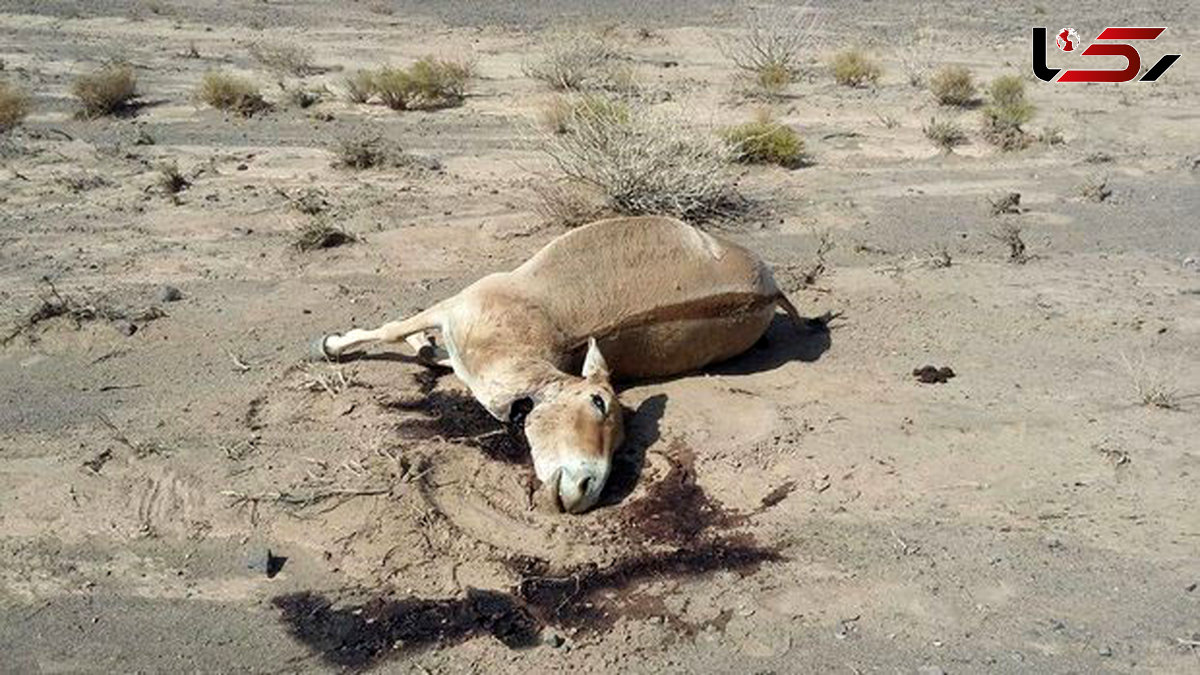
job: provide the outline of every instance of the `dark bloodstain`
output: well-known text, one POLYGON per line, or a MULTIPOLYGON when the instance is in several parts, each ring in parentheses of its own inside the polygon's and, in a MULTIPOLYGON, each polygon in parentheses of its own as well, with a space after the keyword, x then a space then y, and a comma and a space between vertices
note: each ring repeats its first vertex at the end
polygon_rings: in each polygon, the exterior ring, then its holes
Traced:
POLYGON ((730 512, 711 499, 696 482, 693 451, 682 443, 674 442, 668 450, 667 458, 671 465, 667 475, 650 486, 645 496, 634 501, 620 511, 618 517, 622 524, 620 530, 635 544, 666 544, 685 545, 694 542, 701 533, 710 528, 729 529, 745 524, 747 516, 730 512))
MULTIPOLYGON (((732 616, 727 610, 705 624, 691 624, 671 614, 661 597, 643 592, 643 582, 675 578, 703 578, 719 570, 751 575, 764 563, 785 560, 777 549, 760 546, 749 533, 729 532, 746 524, 750 515, 730 512, 708 496, 696 482, 692 450, 676 442, 667 451, 672 468, 641 497, 614 510, 608 522, 629 554, 606 567, 594 563, 558 570, 548 561, 530 557, 510 559, 507 564, 519 579, 509 592, 469 590, 463 598, 439 599, 380 597, 357 603, 352 601, 335 607, 334 600, 309 592, 276 597, 273 601, 292 635, 333 664, 352 667, 369 666, 391 655, 413 653, 433 645, 454 645, 476 636, 489 635, 513 649, 535 645, 546 625, 569 629, 579 638, 609 631, 619 618, 644 619, 653 616, 665 617, 668 626, 690 636, 709 624, 719 628, 732 616)), ((785 484, 768 495, 758 512, 781 501, 794 486, 785 484)))
POLYGON ((276 597, 272 602, 282 613, 282 617, 294 637, 319 653, 329 662, 344 666, 366 666, 395 651, 417 651, 435 644, 447 645, 459 643, 478 635, 490 635, 511 648, 529 647, 537 643, 541 625, 511 594, 471 589, 463 599, 431 600, 412 598, 394 599, 383 597, 335 608, 330 600, 309 591, 276 597))
POLYGON ((404 437, 423 440, 438 439, 479 449, 490 459, 513 464, 529 464, 531 460, 528 446, 521 427, 502 425, 494 418, 470 395, 457 391, 436 389, 439 374, 423 375, 434 371, 423 371, 416 376, 421 394, 404 397, 379 400, 379 404, 387 409, 418 414, 399 421, 398 430, 404 437))
POLYGON ((948 366, 939 368, 931 365, 926 365, 922 367, 914 369, 912 373, 915 378, 920 382, 928 384, 933 383, 944 383, 956 376, 955 372, 948 366))

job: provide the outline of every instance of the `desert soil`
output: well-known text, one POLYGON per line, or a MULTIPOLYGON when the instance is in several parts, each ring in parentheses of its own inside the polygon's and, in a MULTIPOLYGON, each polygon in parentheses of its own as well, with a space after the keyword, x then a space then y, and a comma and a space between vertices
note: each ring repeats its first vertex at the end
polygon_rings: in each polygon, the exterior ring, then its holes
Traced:
POLYGON ((561 26, 602 30, 628 55, 651 106, 684 111, 698 134, 750 118, 762 103, 747 99, 717 39, 735 33, 744 10, 719 3, 526 3, 6 2, 0 14, 0 75, 34 93, 35 113, 7 140, 0 164, 0 312, 7 341, 0 351, 0 672, 324 671, 358 667, 384 672, 1197 672, 1200 668, 1200 205, 1200 17, 1195 3, 998 4, 821 3, 821 42, 805 77, 774 109, 806 138, 811 166, 741 168, 740 190, 757 205, 748 217, 711 226, 769 259, 803 313, 842 312, 827 331, 775 322, 764 345, 702 374, 624 388, 630 436, 605 505, 577 518, 530 508, 531 470, 518 442, 488 420, 456 381, 382 350, 337 365, 305 362, 310 337, 407 315, 493 271, 511 268, 565 230, 540 222, 531 190, 551 169, 536 146, 537 113, 555 94, 522 71, 561 26), (929 27, 928 61, 969 65, 980 80, 1020 72, 1038 109, 1030 130, 1059 127, 1065 142, 1003 154, 979 139, 977 110, 947 112, 907 82, 899 58, 920 27, 929 27), (1108 24, 1170 27, 1144 54, 1184 54, 1157 84, 1067 86, 1039 83, 1029 75, 1029 29, 1073 25, 1085 39, 1108 24), (478 72, 462 107, 405 113, 344 100, 341 81, 347 71, 426 56, 474 56, 478 72), (133 63, 145 105, 126 118, 77 119, 69 88, 72 77, 117 56, 133 63), (287 104, 276 77, 248 54, 257 40, 307 44, 323 71, 302 79, 335 94, 306 110, 287 104), (439 170, 333 168, 334 141, 367 128, 442 163, 439 170), (204 72, 221 66, 255 79, 277 109, 246 119, 195 104, 191 94, 204 72), (362 241, 303 253, 290 246, 294 230, 312 219, 292 203, 310 189, 323 196, 325 213, 362 241), (885 64, 877 88, 836 86, 825 58, 843 46, 861 45, 885 64), (944 156, 923 137, 922 126, 933 116, 960 116, 972 142, 944 156), (174 161, 192 184, 173 198, 156 185, 161 163, 174 161), (1018 226, 1030 259, 1014 264, 995 232, 1018 226), (926 365, 954 369, 946 383, 919 383, 911 371, 926 365), (989 200, 1018 191, 1021 212, 993 216, 989 200), (1083 194, 1100 179, 1112 190, 1102 202, 1083 194), (804 286, 823 242, 825 272, 804 286))

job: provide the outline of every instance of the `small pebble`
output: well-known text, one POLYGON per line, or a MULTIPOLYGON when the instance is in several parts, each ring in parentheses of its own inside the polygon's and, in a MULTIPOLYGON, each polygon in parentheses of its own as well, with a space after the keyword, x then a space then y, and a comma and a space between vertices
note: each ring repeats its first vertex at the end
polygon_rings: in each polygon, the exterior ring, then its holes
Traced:
POLYGON ((1111 648, 1107 646, 1103 646, 1098 652, 1100 656, 1105 657, 1109 657, 1113 655, 1113 652, 1111 648))
POLYGON ((925 665, 918 668, 918 675, 946 675, 946 672, 941 667, 933 665, 925 665))
POLYGON ((560 635, 554 632, 551 632, 543 637, 543 643, 553 648, 560 648, 565 642, 564 638, 560 635))
POLYGON ((114 326, 118 332, 127 337, 131 336, 136 333, 138 329, 136 325, 131 322, 124 320, 119 320, 114 322, 114 326))

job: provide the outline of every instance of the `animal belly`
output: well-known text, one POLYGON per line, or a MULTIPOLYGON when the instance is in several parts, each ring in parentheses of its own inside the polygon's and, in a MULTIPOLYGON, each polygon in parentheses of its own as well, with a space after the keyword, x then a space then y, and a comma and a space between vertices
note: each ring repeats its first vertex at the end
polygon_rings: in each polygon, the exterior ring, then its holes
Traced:
POLYGON ((774 304, 745 312, 723 316, 703 318, 684 318, 622 329, 603 338, 598 342, 615 378, 623 380, 663 377, 693 371, 713 363, 733 357, 747 350, 759 340, 770 323, 774 312, 774 304))

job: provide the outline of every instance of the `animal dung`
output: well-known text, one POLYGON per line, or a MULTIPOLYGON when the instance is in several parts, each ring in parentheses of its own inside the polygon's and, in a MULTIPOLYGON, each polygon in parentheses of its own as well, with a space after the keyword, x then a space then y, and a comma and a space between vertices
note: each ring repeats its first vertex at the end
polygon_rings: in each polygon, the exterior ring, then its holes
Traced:
POLYGON ((912 370, 913 376, 920 382, 925 384, 944 383, 957 375, 952 368, 945 366, 939 368, 931 365, 926 365, 912 370))

